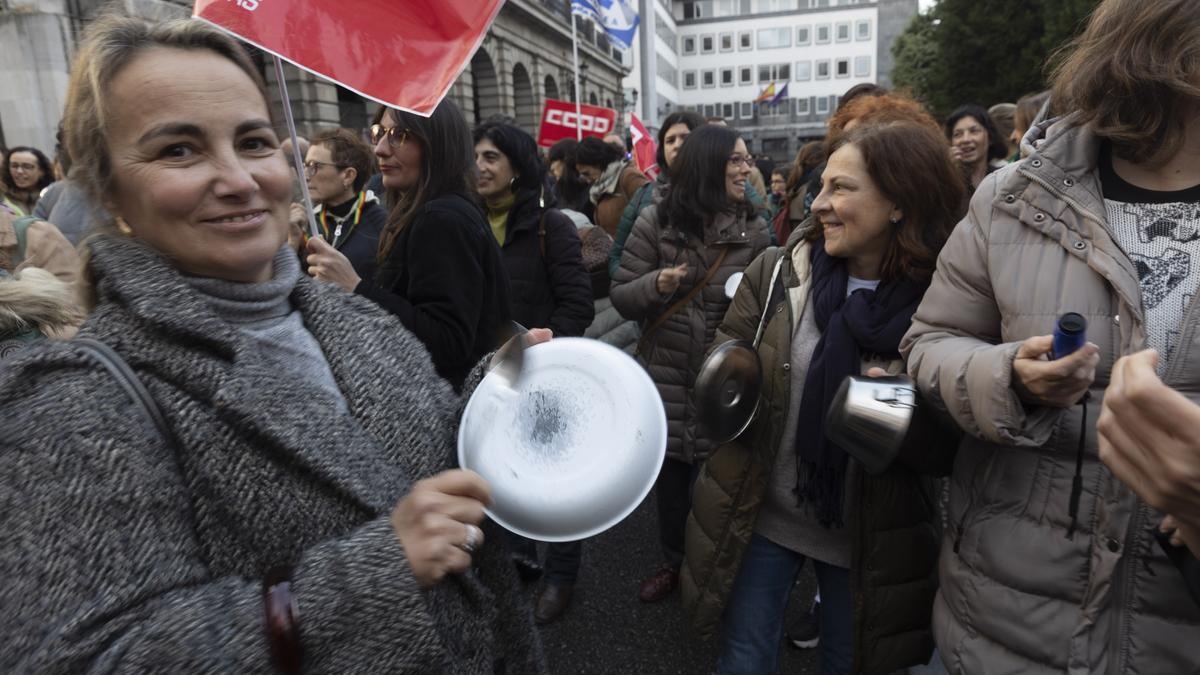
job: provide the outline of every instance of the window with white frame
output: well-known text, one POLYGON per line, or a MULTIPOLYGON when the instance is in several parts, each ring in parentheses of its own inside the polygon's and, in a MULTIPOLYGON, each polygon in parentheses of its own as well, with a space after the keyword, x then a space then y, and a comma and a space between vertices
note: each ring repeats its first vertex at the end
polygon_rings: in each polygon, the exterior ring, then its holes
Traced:
POLYGON ((748 30, 739 32, 738 38, 739 40, 739 50, 744 51, 751 50, 753 47, 753 32, 748 30))
POLYGON ((774 106, 769 103, 762 104, 759 109, 759 114, 764 117, 775 117, 786 116, 789 112, 790 105, 787 100, 784 100, 774 106))
POLYGON ((870 19, 860 20, 856 22, 855 36, 856 40, 861 41, 870 40, 872 31, 870 19))
POLYGON ((740 13, 740 4, 739 0, 715 0, 714 16, 719 17, 735 16, 740 13))
POLYGON ((816 67, 815 79, 830 79, 830 69, 831 65, 828 59, 815 61, 816 67))
POLYGON ((741 66, 739 69, 739 85, 751 85, 754 83, 753 72, 753 66, 741 66))
POLYGON ((816 33, 815 40, 816 44, 828 44, 831 40, 831 26, 828 24, 818 24, 816 27, 816 33))
POLYGON ((757 46, 759 50, 763 49, 786 48, 791 46, 791 30, 787 27, 777 28, 759 29, 757 32, 757 46))
POLYGON ((788 11, 797 9, 797 0, 758 0, 758 11, 763 13, 772 12, 788 11))
POLYGON ((697 40, 695 36, 682 36, 682 44, 681 53, 684 55, 694 55, 697 51, 697 40))
POLYGON ((839 78, 845 78, 850 76, 850 62, 849 58, 837 58, 835 64, 835 75, 839 78))
POLYGON ((740 118, 746 120, 753 119, 753 102, 740 102, 740 118))
POLYGON ((703 35, 701 38, 701 53, 706 54, 710 54, 715 52, 715 39, 713 35, 703 35))
POLYGON ((720 86, 725 87, 734 86, 734 69, 731 67, 725 67, 720 69, 720 86))
POLYGON ((730 52, 734 50, 734 33, 722 33, 719 38, 720 42, 720 52, 730 52))
POLYGON ((782 64, 764 64, 759 66, 759 84, 764 84, 781 80, 785 81, 790 80, 791 74, 791 70, 789 62, 782 64))
POLYGON ((817 97, 816 106, 816 113, 820 115, 825 115, 829 113, 829 97, 821 96, 817 97))
POLYGON ((683 72, 683 87, 686 89, 693 89, 697 87, 697 72, 694 70, 687 70, 683 72))
POLYGON ((796 98, 796 115, 806 115, 810 114, 810 101, 808 97, 796 98))
POLYGON ((720 104, 721 108, 721 116, 728 120, 734 118, 734 103, 723 103, 725 104, 720 104))
POLYGON ((703 104, 703 113, 705 117, 716 117, 716 112, 714 104, 703 104))
POLYGON ((796 81, 808 81, 812 79, 812 62, 807 60, 796 62, 794 74, 796 81))
POLYGON ((701 71, 701 86, 706 88, 716 87, 716 73, 715 69, 706 69, 701 71))
POLYGON ((854 77, 871 77, 871 55, 855 56, 854 77))
POLYGON ((850 23, 846 22, 840 22, 836 24, 836 42, 846 42, 850 41, 851 37, 850 31, 851 29, 850 23))
POLYGON ((796 46, 805 46, 811 44, 811 26, 807 25, 797 27, 796 34, 796 46))

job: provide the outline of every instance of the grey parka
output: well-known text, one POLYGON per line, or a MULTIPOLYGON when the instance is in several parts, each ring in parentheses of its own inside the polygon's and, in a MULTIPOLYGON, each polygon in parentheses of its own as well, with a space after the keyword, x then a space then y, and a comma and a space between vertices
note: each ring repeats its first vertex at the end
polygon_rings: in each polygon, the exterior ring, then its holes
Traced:
MULTIPOLYGON (((1027 134, 1027 158, 986 178, 972 199, 970 211, 941 252, 936 275, 901 346, 917 385, 967 432, 956 459, 951 485, 949 523, 941 553, 939 594, 934 610, 935 638, 951 673, 1150 673, 1200 673, 1200 611, 1150 533, 1162 517, 1111 475, 1098 459, 1095 422, 1114 361, 1146 345, 1139 281, 1135 266, 1109 235, 1097 169, 1101 139, 1068 121, 1049 121, 1027 134), (1011 386, 1012 363, 1021 340, 1053 332, 1056 317, 1074 310, 1089 319, 1088 338, 1099 346, 1101 357, 1088 406, 1077 531, 1068 538, 1070 495, 1084 407, 1057 409, 1023 405, 1011 386)), ((1195 401, 1200 401, 1200 315, 1194 299, 1181 324, 1182 337, 1164 381, 1195 401)))

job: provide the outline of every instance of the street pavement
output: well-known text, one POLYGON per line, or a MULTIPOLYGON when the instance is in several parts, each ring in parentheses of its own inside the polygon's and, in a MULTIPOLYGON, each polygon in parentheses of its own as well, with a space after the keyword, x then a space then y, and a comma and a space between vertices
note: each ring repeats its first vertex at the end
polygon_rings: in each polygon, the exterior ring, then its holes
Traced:
MULTIPOLYGON (((655 569, 661 560, 653 492, 624 522, 583 544, 583 560, 572 606, 558 622, 540 628, 551 673, 564 675, 583 674, 668 674, 701 675, 714 672, 718 649, 717 640, 702 641, 693 636, 684 615, 678 593, 658 604, 643 604, 636 598, 640 579, 655 569)), ((780 673, 791 675, 819 673, 819 661, 816 649, 800 650, 783 644, 780 654, 780 673)), ((804 567, 788 610, 789 619, 804 611, 813 596, 816 582, 809 565, 804 567)))

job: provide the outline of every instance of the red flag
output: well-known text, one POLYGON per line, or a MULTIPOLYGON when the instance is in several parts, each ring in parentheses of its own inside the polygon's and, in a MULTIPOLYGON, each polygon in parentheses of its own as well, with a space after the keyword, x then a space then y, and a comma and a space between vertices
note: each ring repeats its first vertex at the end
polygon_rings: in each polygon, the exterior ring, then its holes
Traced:
POLYGON ((661 168, 657 164, 657 146, 655 140, 646 129, 641 121, 635 115, 631 115, 631 131, 634 157, 639 169, 650 179, 654 180, 660 172, 661 168))
POLYGON ((576 138, 578 127, 584 137, 592 136, 602 137, 613 132, 616 125, 616 109, 580 104, 577 116, 575 103, 550 99, 545 99, 542 119, 538 136, 538 144, 543 147, 549 147, 559 140, 566 138, 576 138))
POLYGON ((371 0, 196 0, 193 14, 242 39, 301 68, 334 81, 352 91, 383 104, 427 116, 433 112, 479 46, 504 0, 406 0, 402 2, 371 0))

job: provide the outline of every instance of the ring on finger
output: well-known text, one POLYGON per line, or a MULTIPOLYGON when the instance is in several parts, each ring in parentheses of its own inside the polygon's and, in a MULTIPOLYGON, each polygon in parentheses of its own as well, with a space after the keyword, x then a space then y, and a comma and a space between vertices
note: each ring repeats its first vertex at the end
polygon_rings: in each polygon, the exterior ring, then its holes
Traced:
POLYGON ((468 554, 473 554, 478 548, 481 542, 482 534, 479 528, 469 523, 465 523, 466 533, 464 542, 456 545, 468 554))

